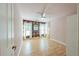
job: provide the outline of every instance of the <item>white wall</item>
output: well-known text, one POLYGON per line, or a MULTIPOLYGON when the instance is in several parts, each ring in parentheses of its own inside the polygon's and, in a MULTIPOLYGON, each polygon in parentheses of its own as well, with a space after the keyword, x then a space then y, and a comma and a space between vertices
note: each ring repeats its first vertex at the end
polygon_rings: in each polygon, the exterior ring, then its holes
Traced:
POLYGON ((23 23, 21 22, 23 22, 21 17, 20 16, 20 15, 17 8, 16 3, 14 6, 14 37, 15 41, 14 44, 15 44, 17 48, 16 47, 15 55, 18 55, 20 49, 22 45, 22 37, 23 39, 22 35, 23 35, 22 31, 23 27, 22 28, 23 23))
POLYGON ((66 28, 67 32, 66 30, 67 37, 66 44, 66 55, 73 56, 77 56, 78 54, 78 23, 77 14, 73 14, 75 15, 68 16, 67 19, 67 30, 66 28))
POLYGON ((78 22, 78 57, 79 55, 79 2, 77 5, 77 10, 78 22))
POLYGON ((61 42, 65 44, 66 42, 65 43, 66 37, 66 31, 65 33, 66 25, 66 18, 64 17, 61 18, 53 19, 50 21, 50 39, 54 39, 61 42))
POLYGON ((78 55, 78 25, 77 14, 71 14, 73 15, 62 17, 63 18, 52 19, 50 23, 50 39, 56 39, 54 40, 61 42, 59 43, 64 43, 66 46, 66 55, 73 56, 78 55))

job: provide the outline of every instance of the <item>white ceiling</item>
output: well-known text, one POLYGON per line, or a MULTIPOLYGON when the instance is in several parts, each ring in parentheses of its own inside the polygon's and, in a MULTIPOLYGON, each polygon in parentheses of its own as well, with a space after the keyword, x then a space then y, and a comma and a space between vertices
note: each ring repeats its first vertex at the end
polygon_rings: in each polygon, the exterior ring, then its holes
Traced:
MULTIPOLYGON (((46 11, 45 11, 47 19, 52 18, 56 18, 68 15, 72 14, 77 12, 77 8, 75 3, 49 3, 48 5, 47 3, 46 11)), ((40 21, 40 13, 42 12, 42 8, 43 9, 45 4, 41 3, 24 3, 22 4, 21 2, 20 4, 16 4, 16 8, 17 6, 19 13, 20 11, 20 15, 21 15, 23 19, 27 19, 34 20, 39 19, 40 21)))

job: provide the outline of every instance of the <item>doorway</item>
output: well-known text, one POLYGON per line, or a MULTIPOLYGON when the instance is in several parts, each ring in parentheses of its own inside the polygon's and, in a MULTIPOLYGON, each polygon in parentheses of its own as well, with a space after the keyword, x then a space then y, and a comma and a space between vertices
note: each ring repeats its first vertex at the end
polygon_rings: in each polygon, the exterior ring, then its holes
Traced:
POLYGON ((23 21, 23 33, 24 39, 28 38, 32 38, 32 22, 27 21, 23 21))
POLYGON ((30 39, 34 37, 46 37, 48 33, 47 30, 48 32, 47 27, 47 23, 45 22, 39 22, 35 21, 23 20, 23 39, 28 39, 29 38, 30 39))

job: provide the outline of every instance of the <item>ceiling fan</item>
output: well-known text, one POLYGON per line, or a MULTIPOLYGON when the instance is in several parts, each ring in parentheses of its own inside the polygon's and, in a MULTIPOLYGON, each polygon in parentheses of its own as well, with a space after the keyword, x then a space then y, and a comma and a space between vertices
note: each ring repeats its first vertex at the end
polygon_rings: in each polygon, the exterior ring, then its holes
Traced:
POLYGON ((42 8, 42 12, 39 12, 41 17, 41 19, 45 19, 46 17, 46 12, 47 4, 44 4, 44 7, 42 8))

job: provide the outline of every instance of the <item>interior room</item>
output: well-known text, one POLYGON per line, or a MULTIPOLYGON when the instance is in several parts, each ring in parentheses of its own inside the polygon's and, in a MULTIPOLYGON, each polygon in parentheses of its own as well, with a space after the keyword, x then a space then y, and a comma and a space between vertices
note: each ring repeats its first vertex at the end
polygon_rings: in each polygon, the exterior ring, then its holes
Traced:
POLYGON ((79 54, 78 49, 79 51, 79 47, 78 43, 79 45, 78 32, 78 18, 79 10, 78 12, 79 6, 77 3, 3 3, 1 4, 0 2, 0 55, 3 56, 78 56, 79 54))

